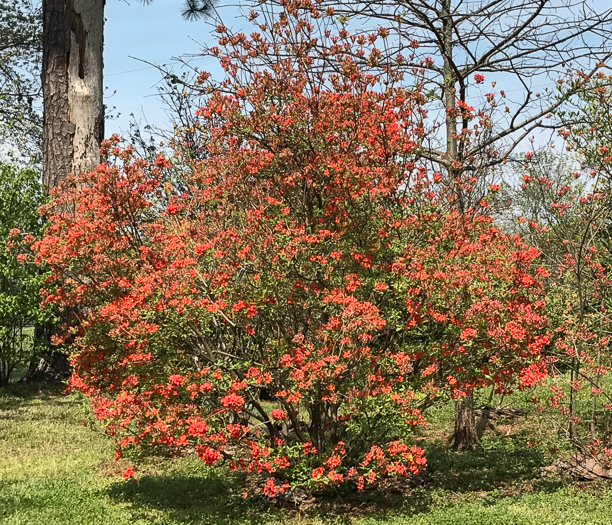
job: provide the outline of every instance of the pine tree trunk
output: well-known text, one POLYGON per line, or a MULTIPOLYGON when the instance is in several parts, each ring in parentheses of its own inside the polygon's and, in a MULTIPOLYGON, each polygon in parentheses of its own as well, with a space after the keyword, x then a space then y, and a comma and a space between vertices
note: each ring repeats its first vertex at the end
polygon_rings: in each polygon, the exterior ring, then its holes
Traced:
MULTIPOLYGON (((100 162, 99 148, 104 132, 103 79, 103 37, 105 0, 43 0, 43 60, 42 75, 43 97, 43 182, 48 190, 56 186, 69 175, 92 171, 100 162)), ((36 356, 23 380, 28 381, 37 380, 54 381, 66 379, 70 372, 67 355, 56 351, 48 351, 36 356)), ((44 330, 50 334, 49 326, 44 330)))
POLYGON ((451 438, 453 442, 453 449, 458 451, 461 450, 477 450, 483 448, 477 433, 473 405, 473 393, 469 392, 466 396, 455 401, 455 429, 451 438))
POLYGON ((103 46, 104 0, 43 0, 43 68, 42 73, 44 114, 43 119, 43 181, 48 188, 55 186, 70 173, 78 174, 93 170, 100 161, 99 148, 103 135, 104 114, 103 105, 103 46))

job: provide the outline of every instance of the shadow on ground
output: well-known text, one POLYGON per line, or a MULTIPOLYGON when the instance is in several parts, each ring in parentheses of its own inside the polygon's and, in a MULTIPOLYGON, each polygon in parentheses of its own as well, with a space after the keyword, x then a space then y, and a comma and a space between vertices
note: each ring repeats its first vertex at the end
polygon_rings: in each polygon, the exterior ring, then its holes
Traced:
POLYGON ((428 448, 428 470, 432 476, 436 486, 444 490, 460 492, 486 491, 510 485, 519 485, 531 481, 540 482, 540 469, 550 462, 540 451, 525 446, 526 436, 517 434, 494 443, 492 448, 483 450, 458 453, 448 450, 444 450, 442 444, 434 444, 428 448))
POLYGON ((44 403, 49 402, 58 402, 58 398, 61 399, 61 394, 65 391, 65 386, 60 384, 32 383, 21 384, 19 383, 12 383, 0 388, 0 410, 4 410, 14 408, 21 404, 35 401, 44 403))
POLYGON ((521 436, 508 439, 505 447, 484 451, 457 453, 443 449, 443 444, 431 445, 428 452, 429 470, 421 485, 412 488, 407 495, 388 490, 384 491, 366 490, 359 493, 353 490, 343 490, 320 497, 314 506, 301 512, 294 509, 279 509, 260 499, 242 499, 244 480, 239 477, 230 479, 226 473, 211 471, 205 476, 172 475, 143 477, 139 483, 116 483, 107 492, 113 500, 129 503, 136 516, 152 508, 162 510, 169 517, 180 523, 206 523, 222 525, 288 523, 294 518, 300 523, 300 517, 317 518, 323 523, 348 524, 353 518, 366 517, 372 521, 384 521, 393 516, 405 518, 426 512, 439 506, 440 499, 469 498, 493 505, 501 498, 519 496, 525 493, 553 493, 563 487, 563 481, 554 479, 544 479, 539 476, 539 469, 547 463, 546 458, 536 450, 521 448, 521 436))
POLYGON ((229 480, 226 473, 223 478, 212 471, 205 476, 189 476, 184 474, 152 476, 144 476, 138 482, 114 483, 107 491, 107 495, 113 500, 131 504, 133 514, 137 517, 141 512, 144 517, 149 509, 161 510, 169 518, 179 523, 194 523, 228 525, 248 524, 261 525, 282 521, 279 517, 279 510, 271 507, 261 500, 242 498, 242 485, 239 479, 229 480))
POLYGON ((49 422, 53 420, 62 421, 73 421, 78 424, 78 416, 86 417, 88 413, 84 411, 86 406, 83 400, 75 396, 64 395, 65 387, 61 385, 30 384, 26 385, 12 384, 0 389, 0 419, 17 419, 21 422, 29 421, 34 422, 38 421, 49 422))

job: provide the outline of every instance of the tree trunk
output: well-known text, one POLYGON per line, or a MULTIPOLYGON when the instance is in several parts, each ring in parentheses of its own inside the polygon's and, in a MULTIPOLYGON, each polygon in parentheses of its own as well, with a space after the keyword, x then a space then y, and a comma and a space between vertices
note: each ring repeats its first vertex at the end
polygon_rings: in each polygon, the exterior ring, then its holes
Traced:
POLYGON ((100 163, 99 148, 103 135, 104 114, 103 107, 103 42, 104 0, 43 0, 43 68, 42 72, 43 92, 43 181, 47 188, 54 187, 70 173, 78 174, 92 170, 100 163))
POLYGON ((49 350, 36 356, 30 363, 29 367, 25 375, 18 382, 23 383, 37 382, 54 384, 55 383, 62 383, 70 377, 71 373, 71 369, 67 354, 62 352, 49 350))
MULTIPOLYGON (((100 161, 99 149, 104 132, 103 79, 103 37, 105 0, 43 0, 43 60, 42 75, 43 97, 43 182, 48 190, 56 186, 70 174, 78 175, 94 170, 100 161)), ((36 380, 56 381, 65 379, 70 371, 67 356, 61 352, 49 351, 36 356, 23 380, 27 381, 36 380)), ((45 327, 44 332, 51 333, 49 327, 45 327)))
POLYGON ((466 396, 455 401, 455 429, 451 438, 453 442, 453 449, 458 451, 461 450, 475 450, 483 448, 477 433, 473 405, 473 393, 469 392, 466 396))
POLYGON ((55 328, 49 323, 35 325, 34 336, 34 344, 40 346, 30 363, 28 369, 19 381, 19 383, 41 382, 51 384, 60 383, 68 379, 71 373, 68 355, 63 352, 53 350, 50 345, 51 335, 55 328), (46 342, 41 345, 42 340, 46 342))
MULTIPOLYGON (((445 112, 446 156, 446 165, 448 172, 448 183, 452 199, 452 205, 460 216, 466 213, 466 206, 461 182, 464 174, 463 157, 461 153, 464 148, 463 144, 459 144, 457 130, 458 123, 457 108, 457 84, 460 80, 457 75, 454 53, 455 23, 452 11, 451 0, 443 0, 441 4, 442 34, 441 48, 443 61, 443 88, 445 112)), ((472 450, 482 448, 477 434, 475 419, 473 411, 473 393, 469 392, 465 398, 460 398, 455 403, 455 429, 452 437, 454 450, 460 450, 467 449, 472 450)), ((461 89, 462 100, 465 100, 465 90, 461 89)))

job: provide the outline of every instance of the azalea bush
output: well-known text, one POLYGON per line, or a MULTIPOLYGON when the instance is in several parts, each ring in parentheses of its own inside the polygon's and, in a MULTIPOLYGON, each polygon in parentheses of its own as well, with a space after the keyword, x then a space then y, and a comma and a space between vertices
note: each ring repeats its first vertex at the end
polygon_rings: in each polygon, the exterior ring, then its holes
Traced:
POLYGON ((221 84, 213 84, 205 73, 199 79, 204 98, 196 127, 175 138, 175 156, 158 156, 152 163, 135 157, 131 148, 120 148, 118 136, 102 144, 107 163, 56 190, 44 239, 33 247, 38 261, 49 265, 53 273, 43 294, 44 302, 72 310, 75 322, 66 326, 65 336, 75 337, 71 386, 90 396, 94 411, 118 445, 117 454, 196 452, 208 465, 221 464, 265 476, 264 494, 273 496, 291 486, 317 487, 352 482, 360 488, 381 478, 417 474, 425 465, 423 452, 411 439, 415 428, 425 423, 417 405, 442 390, 456 396, 485 383, 529 385, 541 377, 541 289, 533 260, 537 255, 478 215, 449 213, 440 206, 442 189, 418 162, 423 97, 418 88, 399 87, 393 69, 363 71, 347 54, 351 40, 345 29, 327 35, 329 46, 313 47, 312 22, 324 16, 314 6, 305 11, 289 5, 274 25, 260 24, 260 33, 227 37, 225 28, 218 27, 220 47, 211 49, 228 75, 221 84))
POLYGON ((608 381, 612 366, 610 359, 610 294, 612 259, 610 248, 610 165, 612 161, 609 116, 610 78, 600 71, 590 78, 580 73, 570 82, 581 86, 574 110, 561 113, 561 117, 576 124, 561 129, 560 133, 571 156, 563 157, 540 153, 526 154, 521 189, 516 200, 523 205, 518 220, 523 237, 540 249, 549 274, 547 279, 548 297, 547 313, 553 328, 549 351, 554 377, 550 394, 534 400, 540 407, 558 410, 563 417, 560 429, 573 447, 607 462, 612 458, 612 392, 608 381))

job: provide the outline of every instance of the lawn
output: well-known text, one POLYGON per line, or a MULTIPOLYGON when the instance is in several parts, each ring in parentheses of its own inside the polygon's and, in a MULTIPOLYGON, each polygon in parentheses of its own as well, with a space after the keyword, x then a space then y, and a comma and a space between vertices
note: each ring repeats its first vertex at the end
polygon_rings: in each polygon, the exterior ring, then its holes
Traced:
MULTIPOLYGON (((227 472, 208 468, 196 459, 152 459, 138 469, 139 482, 125 481, 121 473, 128 463, 113 461, 113 447, 99 430, 80 423, 87 417, 87 409, 79 398, 51 390, 38 391, 29 387, 13 386, 0 394, 0 523, 9 525, 119 524, 288 524, 292 525, 339 524, 371 525, 398 524, 465 525, 510 524, 559 525, 564 524, 603 525, 612 523, 612 489, 604 484, 580 483, 571 480, 540 477, 540 468, 552 460, 541 448, 527 448, 524 443, 539 429, 536 423, 488 430, 484 437, 485 452, 455 454, 444 450, 441 441, 428 445, 429 472, 423 483, 404 494, 365 492, 359 494, 343 493, 324 499, 303 512, 275 507, 259 499, 243 499, 244 480, 227 472)), ((432 415, 439 427, 451 411, 441 409, 432 415)))

